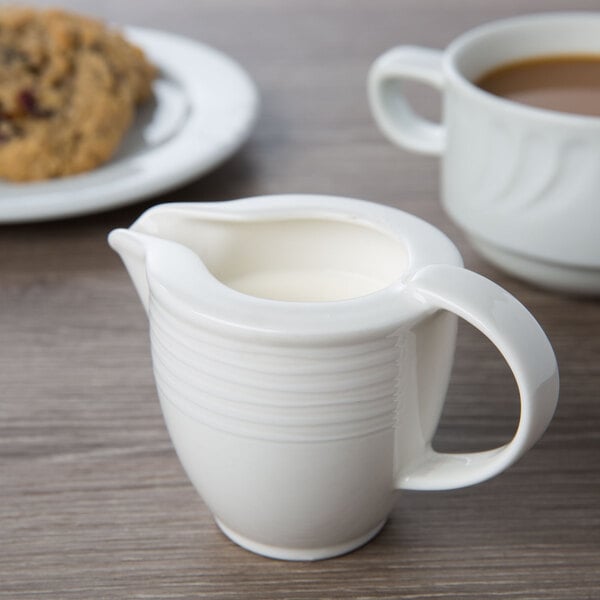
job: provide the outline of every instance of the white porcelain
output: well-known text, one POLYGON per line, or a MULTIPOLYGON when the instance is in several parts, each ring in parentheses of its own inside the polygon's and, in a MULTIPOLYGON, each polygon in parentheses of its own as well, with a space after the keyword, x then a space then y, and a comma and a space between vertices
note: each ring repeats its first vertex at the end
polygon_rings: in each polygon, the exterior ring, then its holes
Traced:
POLYGON ((438 490, 472 485, 497 475, 520 457, 542 435, 554 412, 559 390, 556 361, 548 340, 530 313, 512 296, 487 279, 463 268, 458 250, 441 232, 412 215, 373 203, 337 197, 286 195, 261 197, 221 203, 167 204, 148 209, 130 228, 112 231, 108 241, 123 259, 149 317, 154 372, 162 409, 175 449, 189 477, 225 533, 238 544, 261 554, 281 559, 314 560, 347 552, 366 542, 381 529, 392 507, 395 489, 438 490), (457 315, 469 321, 495 343, 514 373, 520 390, 521 416, 514 438, 501 447, 478 453, 444 454, 430 447, 441 414, 453 360, 457 315))
POLYGON ((476 87, 472 82, 495 66, 531 56, 571 53, 600 53, 600 13, 549 13, 512 18, 484 25, 460 36, 444 51, 408 46, 394 48, 379 58, 372 67, 369 78, 369 97, 374 116, 383 133, 397 145, 413 151, 442 156, 442 201, 447 212, 468 235, 476 248, 489 260, 509 272, 545 287, 581 293, 600 294, 600 118, 537 109, 492 95, 476 87), (424 119, 412 110, 403 90, 403 83, 409 80, 421 81, 439 90, 443 98, 443 124, 436 124, 424 119))
POLYGON ((122 206, 172 189, 204 174, 233 154, 248 137, 257 115, 258 99, 254 84, 238 64, 221 52, 190 39, 160 31, 130 27, 125 30, 127 37, 142 48, 150 59, 161 71, 154 84, 155 100, 141 109, 132 128, 115 157, 108 163, 88 173, 44 182, 24 183, 0 182, 0 223, 38 221, 82 215, 122 206))

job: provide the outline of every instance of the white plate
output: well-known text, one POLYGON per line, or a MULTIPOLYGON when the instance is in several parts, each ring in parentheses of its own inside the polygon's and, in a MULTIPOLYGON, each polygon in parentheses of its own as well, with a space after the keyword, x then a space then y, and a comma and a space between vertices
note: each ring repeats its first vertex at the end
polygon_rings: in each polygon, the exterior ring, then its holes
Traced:
POLYGON ((207 172, 235 152, 248 136, 256 118, 258 99, 255 86, 246 73, 226 55, 192 40, 160 31, 128 27, 124 33, 134 43, 140 46, 161 72, 154 85, 155 99, 142 109, 116 156, 108 163, 88 173, 44 182, 12 183, 0 180, 0 224, 45 220, 86 214, 117 207, 172 189, 207 172))

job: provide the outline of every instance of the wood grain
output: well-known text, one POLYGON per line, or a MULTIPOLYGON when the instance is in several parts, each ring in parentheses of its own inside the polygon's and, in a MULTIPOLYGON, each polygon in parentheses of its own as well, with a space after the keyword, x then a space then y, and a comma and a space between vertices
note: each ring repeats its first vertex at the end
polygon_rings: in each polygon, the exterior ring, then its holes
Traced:
MULTIPOLYGON (((288 2, 218 0, 166 2, 158 0, 73 0, 63 5, 118 22, 176 31, 220 48, 238 59, 256 80, 262 95, 261 117, 250 140, 238 154, 213 173, 165 196, 119 210, 72 220, 0 228, 0 599, 88 599, 313 599, 504 599, 598 600, 600 592, 600 301, 548 294, 502 274, 478 258, 438 205, 438 161, 396 150, 379 135, 368 112, 365 94, 365 72, 378 54, 399 42, 442 47, 463 30, 493 18, 541 10, 536 0, 495 3, 470 0, 300 0, 288 2), (347 556, 317 563, 286 563, 260 558, 233 545, 220 534, 180 467, 164 427, 153 384, 145 318, 118 257, 106 246, 106 233, 116 226, 126 226, 149 205, 163 201, 222 200, 260 194, 298 191, 348 195, 396 206, 425 218, 450 235, 460 247, 468 267, 496 280, 528 305, 547 332, 556 350, 561 370, 561 401, 548 433, 525 458, 499 478, 474 488, 442 493, 399 494, 390 522, 371 544, 347 556)), ((460 330, 456 364, 437 444, 447 450, 486 448, 507 440, 517 417, 516 389, 506 366, 487 341, 465 325, 460 330)), ((598 2, 571 2, 545 1, 543 9, 600 9, 598 2)), ((429 90, 414 90, 419 102, 434 115, 437 104, 429 90)))

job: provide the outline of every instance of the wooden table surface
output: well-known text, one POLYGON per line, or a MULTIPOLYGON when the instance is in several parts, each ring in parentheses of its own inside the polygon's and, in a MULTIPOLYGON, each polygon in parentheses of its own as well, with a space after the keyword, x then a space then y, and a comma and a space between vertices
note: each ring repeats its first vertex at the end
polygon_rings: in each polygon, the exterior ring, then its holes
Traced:
MULTIPOLYGON (((118 0, 73 0, 63 5, 114 21, 176 32, 220 48, 238 60, 256 81, 262 96, 260 119, 246 146, 216 171, 168 194, 118 210, 71 220, 0 227, 0 599, 284 598, 539 599, 600 599, 600 299, 573 299, 542 291, 509 277, 482 261, 444 214, 438 200, 438 161, 397 150, 381 137, 369 114, 364 90, 368 65, 383 51, 399 42, 443 47, 460 32, 490 19, 542 9, 536 0, 501 2, 466 0, 302 0, 283 2, 264 0, 118 0), (220 533, 180 467, 163 424, 152 378, 145 317, 119 258, 105 244, 110 229, 129 225, 145 208, 157 202, 222 200, 279 192, 311 192, 353 196, 399 207, 425 218, 446 232, 459 246, 468 267, 494 279, 525 303, 544 327, 556 351, 561 371, 561 394, 558 412, 544 437, 516 466, 487 484, 450 492, 399 494, 389 523, 374 541, 348 556, 315 563, 288 563, 261 558, 235 546, 220 533)), ((507 367, 488 341, 465 325, 460 328, 455 368, 436 445, 449 450, 483 449, 508 441, 518 413, 517 390, 507 367)), ((600 2, 545 1, 543 9, 600 9, 600 2)), ((413 91, 425 111, 436 115, 438 103, 428 89, 413 91)))

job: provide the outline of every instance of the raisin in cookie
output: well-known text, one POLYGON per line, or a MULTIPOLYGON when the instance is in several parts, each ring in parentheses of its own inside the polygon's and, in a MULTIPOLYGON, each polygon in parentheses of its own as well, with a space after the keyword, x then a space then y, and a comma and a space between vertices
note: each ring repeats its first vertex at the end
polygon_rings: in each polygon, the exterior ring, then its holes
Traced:
POLYGON ((106 161, 113 155, 135 115, 136 107, 150 97, 155 70, 145 58, 141 50, 127 42, 120 34, 89 18, 57 10, 36 10, 18 7, 0 8, 0 176, 15 181, 30 181, 64 176, 90 170, 106 161))

